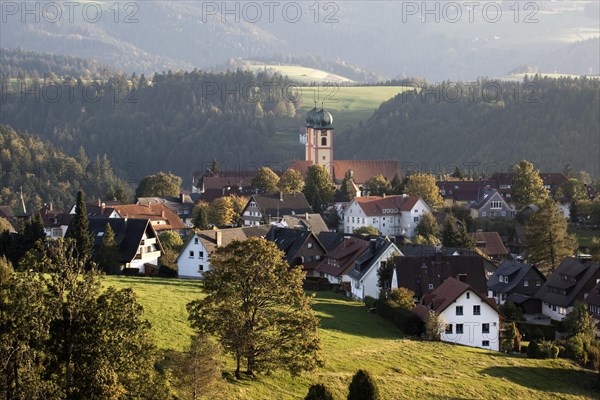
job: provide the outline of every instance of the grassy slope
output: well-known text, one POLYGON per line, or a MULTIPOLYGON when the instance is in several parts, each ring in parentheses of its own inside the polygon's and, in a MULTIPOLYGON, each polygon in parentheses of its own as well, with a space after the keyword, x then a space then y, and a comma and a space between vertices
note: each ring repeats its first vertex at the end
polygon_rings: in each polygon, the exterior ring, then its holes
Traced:
MULTIPOLYGON (((396 329, 378 316, 371 314, 360 304, 327 292, 319 292, 314 307, 321 319, 321 335, 325 367, 295 379, 281 372, 252 381, 245 380, 227 384, 228 397, 234 399, 297 399, 304 396, 310 384, 321 381, 332 388, 339 399, 345 398, 347 387, 353 373, 360 368, 368 369, 375 377, 385 399, 408 398, 510 398, 533 399, 560 398, 590 398, 599 397, 592 386, 597 377, 588 371, 584 371, 565 360, 533 360, 476 349, 437 343, 424 342, 402 337, 396 329)), ((152 323, 157 343, 163 349, 184 349, 191 331, 187 325, 185 306, 187 302, 201 295, 201 283, 192 281, 140 278, 108 277, 105 285, 133 288, 152 323)))

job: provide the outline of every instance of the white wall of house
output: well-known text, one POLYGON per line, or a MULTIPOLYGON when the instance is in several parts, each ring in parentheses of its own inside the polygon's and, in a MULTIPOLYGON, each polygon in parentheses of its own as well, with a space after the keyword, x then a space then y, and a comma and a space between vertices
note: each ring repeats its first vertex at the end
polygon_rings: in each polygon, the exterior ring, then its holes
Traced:
POLYGON ((559 321, 564 319, 568 313, 570 313, 573 309, 573 307, 567 307, 567 308, 554 305, 546 302, 542 302, 542 314, 551 318, 552 319, 559 321))
POLYGON ((441 336, 441 341, 452 343, 498 351, 500 350, 500 341, 499 337, 500 325, 500 321, 499 314, 487 303, 482 299, 472 290, 468 290, 460 296, 460 297, 441 313, 447 325, 452 325, 452 333, 443 332, 441 336), (479 306, 479 315, 475 315, 474 306, 479 306), (462 307, 462 315, 457 315, 457 307, 462 307), (459 331, 462 325, 462 333, 459 331), (485 328, 489 328, 486 334, 485 328))
POLYGON ((365 296, 370 296, 377 299, 379 296, 380 289, 378 285, 378 276, 377 272, 381 266, 382 262, 386 262, 393 254, 401 254, 400 250, 393 243, 384 253, 372 263, 368 271, 364 274, 360 280, 356 280, 350 277, 351 287, 353 297, 359 300, 364 300, 365 296))
POLYGON ((64 238, 65 235, 68 228, 68 225, 62 225, 58 227, 48 227, 44 228, 46 235, 47 238, 52 239, 64 238))
POLYGON ((344 212, 343 223, 344 221, 344 233, 352 233, 356 228, 371 226, 379 230, 382 235, 389 236, 403 235, 411 238, 415 237, 415 229, 422 215, 427 212, 431 212, 430 207, 420 198, 411 210, 401 211, 395 208, 383 210, 382 215, 367 216, 357 201, 352 201, 344 212))
POLYGON ((194 234, 192 238, 187 243, 182 250, 177 260, 178 268, 178 276, 181 278, 192 278, 201 279, 204 273, 210 269, 209 256, 207 251, 198 236, 194 234))

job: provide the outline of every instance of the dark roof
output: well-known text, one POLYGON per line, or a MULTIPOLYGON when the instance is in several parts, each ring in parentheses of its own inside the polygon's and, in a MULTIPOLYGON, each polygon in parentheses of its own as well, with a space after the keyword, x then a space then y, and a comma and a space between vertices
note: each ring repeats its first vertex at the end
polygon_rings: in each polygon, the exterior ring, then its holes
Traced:
POLYGON ((487 285, 489 290, 506 293, 515 288, 523 279, 528 272, 533 268, 541 280, 545 280, 543 275, 537 268, 530 264, 522 263, 507 260, 502 262, 492 277, 488 280, 487 285), (499 276, 509 276, 509 282, 507 283, 499 281, 499 276))
POLYGON ((580 295, 591 280, 600 277, 600 265, 588 260, 584 261, 574 257, 566 257, 556 269, 550 277, 540 289, 536 295, 536 297, 547 303, 558 306, 565 307, 572 306, 574 302, 580 295), (565 295, 562 291, 566 291, 565 295))
POLYGON ((394 246, 394 244, 385 238, 381 237, 370 239, 370 247, 374 241, 374 251, 371 251, 371 247, 359 257, 355 260, 355 266, 359 267, 351 270, 348 275, 355 280, 360 280, 371 268, 373 263, 392 246, 394 246))
POLYGON ((115 218, 96 217, 94 218, 89 218, 89 230, 94 239, 94 246, 101 246, 104 232, 108 223, 114 231, 115 240, 120 252, 122 262, 129 262, 134 259, 141 241, 145 233, 148 233, 148 237, 157 237, 157 244, 162 252, 162 247, 152 226, 149 219, 127 218, 129 219, 115 218))
POLYGON ((305 214, 313 212, 310 205, 306 199, 303 193, 296 193, 284 194, 277 193, 273 194, 269 194, 253 195, 249 201, 255 200, 257 206, 265 215, 273 217, 277 216, 305 214))
MULTIPOLYGON (((423 298, 423 305, 426 310, 432 310, 439 314, 445 310, 458 299, 461 295, 469 290, 473 291, 477 295, 497 312, 501 314, 496 305, 495 302, 488 298, 480 292, 472 287, 468 284, 452 277, 449 277, 440 285, 434 290, 423 298)), ((423 318, 425 310, 421 309, 415 312, 422 320, 423 318)))
POLYGON ((192 200, 190 196, 182 193, 180 196, 147 197, 138 198, 137 203, 141 205, 155 204, 162 203, 172 211, 177 214, 180 211, 188 211, 188 213, 191 217, 191 211, 195 207, 195 203, 192 200))
POLYGON ((404 212, 412 210, 420 198, 419 197, 403 195, 394 195, 390 196, 367 196, 355 198, 354 200, 362 209, 366 216, 376 216, 383 215, 383 209, 390 209, 394 208, 404 212))
POLYGON ((449 199, 462 202, 474 202, 480 199, 482 193, 485 189, 496 188, 495 182, 487 180, 479 180, 477 181, 439 181, 435 183, 443 194, 441 194, 444 199, 449 199))
POLYGON ((304 213, 306 214, 287 215, 282 217, 282 221, 290 228, 299 229, 310 230, 316 235, 324 231, 329 231, 328 227, 320 214, 316 213, 304 213))
POLYGON ((483 207, 498 191, 495 189, 484 189, 481 193, 479 198, 470 206, 470 208, 477 209, 479 209, 483 207))
POLYGON ((342 242, 344 238, 344 234, 336 232, 328 232, 322 231, 317 236, 320 242, 328 252, 334 249, 342 242))
POLYGON ((313 238, 316 245, 320 246, 325 253, 325 249, 314 234, 310 231, 276 227, 272 226, 266 236, 266 239, 275 243, 281 251, 282 250, 286 255, 286 259, 290 265, 293 265, 294 260, 300 250, 305 242, 309 237, 313 238))
MULTIPOLYGON (((233 228, 197 231, 194 235, 190 235, 189 241, 194 237, 198 237, 209 254, 217 248, 217 244, 216 240, 217 232, 220 232, 221 236, 221 246, 225 246, 235 240, 243 241, 251 237, 265 237, 271 227, 268 225, 260 225, 256 226, 252 226, 233 228)), ((183 254, 183 250, 179 255, 183 254)), ((185 249, 186 245, 182 248, 185 249)))
POLYGON ((587 304, 591 305, 595 305, 600 307, 600 282, 598 282, 598 284, 591 290, 589 294, 585 300, 587 304))
POLYGON ((53 209, 51 205, 46 205, 40 209, 39 213, 42 219, 43 224, 45 228, 58 227, 62 225, 69 225, 70 222, 73 216, 72 214, 64 213, 53 209))
POLYGON ((348 273, 350 268, 354 268, 354 263, 369 247, 369 241, 353 237, 347 237, 334 249, 326 253, 323 259, 315 268, 316 270, 333 276, 338 277, 348 273))
POLYGON ((404 287, 412 290, 418 298, 432 291, 450 277, 457 278, 462 275, 466 275, 466 283, 479 293, 485 294, 487 292, 484 259, 478 255, 444 255, 440 253, 426 256, 409 256, 402 250, 404 246, 400 249, 405 256, 394 257, 394 265, 397 279, 396 283, 398 287, 404 287), (434 285, 431 289, 429 285, 434 285))
POLYGON ((490 257, 500 256, 504 256, 508 255, 508 251, 504 245, 502 240, 497 232, 477 232, 473 233, 468 233, 470 237, 476 241, 476 247, 480 249, 484 254, 490 257))

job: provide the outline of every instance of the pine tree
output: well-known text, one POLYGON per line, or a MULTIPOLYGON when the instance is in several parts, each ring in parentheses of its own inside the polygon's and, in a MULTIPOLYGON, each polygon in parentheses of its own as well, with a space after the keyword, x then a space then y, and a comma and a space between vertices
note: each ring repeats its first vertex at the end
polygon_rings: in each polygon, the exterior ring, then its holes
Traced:
POLYGON ((84 199, 84 195, 82 191, 78 191, 75 212, 75 213, 69 225, 65 238, 70 238, 75 239, 77 251, 80 259, 85 263, 90 259, 93 249, 93 238, 89 231, 89 224, 86 206, 84 199))
POLYGON ((416 228, 416 232, 418 236, 422 238, 424 244, 437 245, 441 243, 440 238, 441 234, 439 226, 434 216, 430 213, 426 213, 422 215, 422 216, 416 228))
POLYGON ((120 253, 117 245, 115 239, 114 231, 109 223, 107 222, 102 240, 102 246, 99 250, 97 260, 99 266, 105 273, 112 274, 119 272, 120 260, 120 253))
POLYGON ((405 180, 401 179, 399 174, 396 172, 391 182, 392 189, 392 193, 398 195, 402 194, 404 191, 404 187, 406 183, 405 180))
POLYGON ((540 208, 532 217, 528 226, 525 245, 527 261, 537 266, 537 268, 548 276, 552 273, 564 258, 573 254, 577 246, 575 237, 568 234, 566 220, 557 205, 551 198, 547 198, 542 204, 540 208))
POLYGON ((195 207, 193 213, 194 216, 192 221, 194 226, 199 229, 204 230, 209 228, 208 216, 207 211, 208 207, 204 204, 200 204, 195 207))
POLYGON ((464 224, 453 216, 449 215, 444 223, 442 234, 442 244, 446 247, 451 247, 469 249, 474 247, 474 241, 469 236, 464 224))
POLYGON ((353 377, 349 387, 349 393, 347 399, 350 400, 379 400, 380 398, 377 388, 372 378, 368 372, 363 370, 358 370, 353 377))
POLYGON ((356 195, 356 191, 354 185, 352 175, 352 171, 348 170, 346 173, 339 190, 342 193, 344 201, 350 202, 354 199, 356 195))

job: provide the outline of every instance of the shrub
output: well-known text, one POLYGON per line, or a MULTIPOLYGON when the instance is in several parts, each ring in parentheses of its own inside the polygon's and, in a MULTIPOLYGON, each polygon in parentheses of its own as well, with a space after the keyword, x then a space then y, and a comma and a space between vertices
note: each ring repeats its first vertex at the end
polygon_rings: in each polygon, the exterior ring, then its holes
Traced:
POLYGON ((333 396, 329 389, 325 385, 321 384, 315 384, 310 387, 307 395, 304 400, 333 400, 333 396))
POLYGON ((178 271, 169 267, 164 265, 160 265, 158 273, 159 276, 167 278, 177 278, 178 276, 178 271))
POLYGON ((521 345, 521 353, 523 354, 527 354, 528 352, 528 345, 521 345))
POLYGON ((376 386, 373 380, 368 372, 363 370, 358 370, 353 377, 351 382, 349 388, 348 400, 378 400, 380 399, 378 391, 376 386))
POLYGON ((139 275, 139 268, 126 268, 122 270, 122 274, 128 276, 135 276, 139 275))
POLYGON ((370 309, 376 307, 376 302, 378 301, 374 298, 370 296, 365 296, 364 301, 365 305, 370 309))
POLYGON ((528 358, 538 358, 539 356, 539 348, 538 344, 536 340, 531 340, 528 346, 527 354, 528 358))
POLYGON ((538 359, 556 358, 559 354, 559 349, 553 342, 549 341, 540 341, 539 343, 535 340, 530 342, 528 348, 528 352, 527 354, 529 358, 540 358, 538 359))

